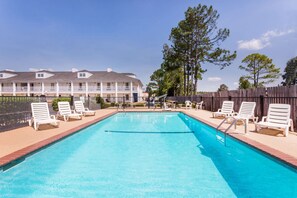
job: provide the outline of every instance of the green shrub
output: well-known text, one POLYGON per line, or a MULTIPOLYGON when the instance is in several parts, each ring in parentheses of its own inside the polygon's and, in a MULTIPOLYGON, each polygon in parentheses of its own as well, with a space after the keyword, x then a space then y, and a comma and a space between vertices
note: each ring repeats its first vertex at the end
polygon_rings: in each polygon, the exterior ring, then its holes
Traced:
POLYGON ((60 97, 62 98, 55 98, 52 102, 52 107, 54 111, 58 111, 58 102, 63 101, 71 102, 70 101, 72 100, 69 98, 64 98, 60 97))

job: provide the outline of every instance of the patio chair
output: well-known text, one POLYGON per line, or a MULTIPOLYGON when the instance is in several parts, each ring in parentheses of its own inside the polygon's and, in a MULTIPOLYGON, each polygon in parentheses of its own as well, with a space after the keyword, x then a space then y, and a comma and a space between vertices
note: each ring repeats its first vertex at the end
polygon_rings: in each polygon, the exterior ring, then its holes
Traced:
POLYGON ((78 113, 77 113, 74 111, 70 109, 70 105, 69 102, 58 102, 58 108, 59 110, 57 114, 58 117, 63 117, 64 119, 64 121, 68 121, 70 117, 71 118, 82 119, 82 114, 78 113))
POLYGON ((96 112, 88 109, 89 108, 85 108, 83 102, 81 101, 74 101, 75 111, 78 113, 83 115, 84 116, 91 115, 95 115, 96 112))
POLYGON ((269 104, 268 112, 267 116, 264 116, 261 121, 255 124, 255 128, 257 132, 258 131, 262 128, 270 128, 283 129, 283 133, 285 137, 286 135, 287 137, 290 126, 292 131, 294 130, 293 123, 292 119, 290 119, 291 106, 288 104, 269 104))
POLYGON ((192 102, 188 100, 187 101, 186 99, 185 104, 186 109, 192 109, 192 102))
POLYGON ((251 118, 255 124, 255 121, 256 123, 258 119, 259 118, 254 116, 254 111, 256 106, 256 102, 242 102, 238 113, 234 113, 230 118, 234 119, 232 124, 234 124, 236 130, 236 123, 239 121, 243 121, 245 128, 245 133, 247 133, 247 130, 248 122, 251 118))
POLYGON ((165 101, 163 104, 163 110, 166 111, 171 111, 171 107, 170 109, 165 101))
POLYGON ((34 129, 37 130, 39 129, 39 125, 44 124, 50 124, 57 127, 59 126, 59 120, 56 120, 55 116, 54 115, 50 115, 49 111, 48 104, 47 102, 42 102, 38 103, 31 103, 32 118, 29 121, 29 126, 33 126, 31 125, 34 124, 34 129))
POLYGON ((202 101, 196 104, 196 110, 201 109, 202 109, 203 101, 202 101))
POLYGON ((222 107, 220 110, 219 108, 217 112, 213 112, 213 117, 216 118, 214 117, 224 116, 224 117, 228 116, 232 116, 234 112, 233 110, 234 102, 232 101, 223 101, 222 107))

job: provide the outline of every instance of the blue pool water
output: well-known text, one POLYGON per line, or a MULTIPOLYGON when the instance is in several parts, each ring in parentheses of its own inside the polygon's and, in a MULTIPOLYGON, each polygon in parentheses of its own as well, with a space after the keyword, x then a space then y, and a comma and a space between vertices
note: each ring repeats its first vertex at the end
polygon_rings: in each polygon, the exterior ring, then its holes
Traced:
POLYGON ((24 161, 0 174, 0 197, 297 197, 297 173, 292 169, 283 165, 236 141, 228 138, 226 148, 213 129, 181 113, 120 113, 87 128, 26 158, 24 161))

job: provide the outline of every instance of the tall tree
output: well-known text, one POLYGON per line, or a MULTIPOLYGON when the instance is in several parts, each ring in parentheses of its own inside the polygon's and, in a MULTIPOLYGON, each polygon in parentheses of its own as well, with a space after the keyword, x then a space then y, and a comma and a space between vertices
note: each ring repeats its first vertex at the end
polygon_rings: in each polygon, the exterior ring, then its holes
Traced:
POLYGON ((271 59, 265 55, 257 53, 255 53, 249 55, 242 60, 242 63, 246 64, 244 65, 240 65, 239 68, 246 71, 249 74, 244 77, 248 80, 252 80, 253 82, 253 87, 257 88, 258 87, 262 87, 266 84, 273 82, 279 78, 280 76, 280 68, 278 68, 272 63, 272 59, 271 59))
POLYGON ((250 81, 243 76, 242 75, 239 79, 239 87, 237 88, 242 89, 248 89, 252 87, 252 85, 251 85, 250 81))
POLYGON ((221 84, 219 88, 218 87, 218 91, 228 91, 228 86, 224 84, 221 84))
POLYGON ((185 13, 185 19, 180 21, 177 27, 172 28, 169 40, 173 43, 170 47, 166 45, 166 49, 163 48, 163 57, 164 61, 163 64, 165 71, 171 71, 180 72, 183 76, 179 85, 179 87, 183 86, 183 95, 192 95, 196 93, 197 81, 202 78, 202 74, 207 70, 202 68, 203 64, 210 63, 220 66, 221 70, 232 63, 230 62, 236 58, 236 52, 231 52, 220 47, 221 43, 224 42, 230 33, 229 29, 223 28, 218 28, 217 23, 219 16, 218 12, 214 10, 212 6, 208 6, 199 4, 197 7, 190 7, 185 13))
POLYGON ((285 71, 284 75, 282 75, 283 80, 285 80, 281 83, 286 86, 289 85, 293 85, 297 84, 297 57, 290 59, 287 63, 286 68, 285 66, 284 73, 285 71))

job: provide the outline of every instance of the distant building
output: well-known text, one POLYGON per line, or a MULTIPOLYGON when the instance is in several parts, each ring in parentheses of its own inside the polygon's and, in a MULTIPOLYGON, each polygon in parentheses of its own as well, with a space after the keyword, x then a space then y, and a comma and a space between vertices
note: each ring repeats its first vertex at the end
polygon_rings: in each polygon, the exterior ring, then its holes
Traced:
POLYGON ((132 73, 121 73, 113 72, 110 68, 106 71, 90 71, 86 70, 78 71, 66 71, 56 72, 44 70, 33 72, 17 72, 10 70, 4 70, 0 71, 0 96, 30 96, 35 95, 58 96, 100 96, 111 102, 118 102, 124 99, 127 101, 135 102, 142 98, 142 82, 136 78, 136 75, 132 73))

